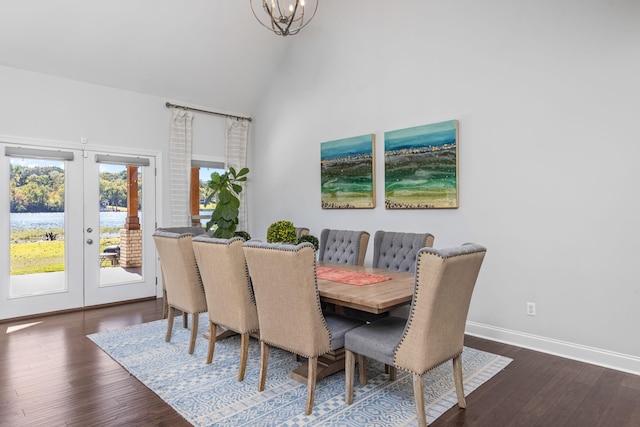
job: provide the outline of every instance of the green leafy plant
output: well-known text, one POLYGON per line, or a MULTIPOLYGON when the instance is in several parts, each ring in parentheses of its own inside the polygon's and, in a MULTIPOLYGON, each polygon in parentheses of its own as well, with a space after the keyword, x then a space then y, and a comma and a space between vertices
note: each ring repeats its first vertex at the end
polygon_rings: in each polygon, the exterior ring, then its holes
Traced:
POLYGON ((247 181, 248 168, 243 168, 238 172, 231 166, 228 171, 222 174, 215 172, 211 174, 211 181, 207 184, 212 191, 205 201, 205 205, 211 202, 214 197, 217 198, 216 206, 212 213, 212 217, 206 225, 206 230, 209 231, 215 224, 216 228, 212 237, 228 239, 234 236, 238 222, 240 202, 238 195, 242 192, 242 187, 239 183, 247 181))
POLYGON ((297 243, 299 244, 305 242, 309 242, 313 244, 315 250, 318 251, 319 247, 319 239, 313 235, 307 234, 308 235, 303 235, 298 238, 297 243))
POLYGON ((251 240, 251 237, 249 233, 245 231, 236 231, 234 234, 234 236, 242 237, 245 241, 251 240))
POLYGON ((297 237, 295 228, 292 222, 288 221, 277 221, 270 225, 267 231, 267 242, 274 243, 297 243, 297 237))

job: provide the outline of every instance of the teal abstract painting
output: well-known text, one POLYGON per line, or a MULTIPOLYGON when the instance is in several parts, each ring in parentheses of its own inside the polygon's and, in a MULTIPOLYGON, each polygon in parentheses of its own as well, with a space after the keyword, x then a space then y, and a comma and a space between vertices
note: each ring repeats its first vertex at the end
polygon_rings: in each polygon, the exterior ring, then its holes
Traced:
POLYGON ((458 138, 458 120, 452 120, 443 122, 398 130, 385 132, 385 208, 390 209, 435 208, 458 208, 458 158, 457 154, 458 138))
POLYGON ((364 208, 375 208, 374 149, 375 136, 371 134, 359 136, 321 143, 321 204, 323 209, 364 208))

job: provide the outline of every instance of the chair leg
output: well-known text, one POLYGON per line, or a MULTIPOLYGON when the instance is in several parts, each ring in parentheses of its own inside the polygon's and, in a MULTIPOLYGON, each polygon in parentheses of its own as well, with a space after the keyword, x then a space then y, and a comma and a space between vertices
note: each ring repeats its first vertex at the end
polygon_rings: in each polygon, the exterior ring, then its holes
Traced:
POLYGON ((248 355, 250 337, 249 333, 243 333, 241 336, 241 342, 240 363, 238 375, 238 381, 243 381, 245 376, 246 367, 248 355))
POLYGON ((425 406, 424 405, 424 386, 423 379, 421 375, 413 374, 413 381, 414 399, 416 407, 417 418, 419 427, 425 427, 427 426, 425 406))
POLYGON ((193 354, 195 349, 195 345, 198 332, 198 322, 199 314, 197 313, 193 313, 192 316, 192 328, 190 338, 189 350, 189 354, 193 354))
POLYGON ((466 408, 466 402, 464 394, 463 378, 462 373, 462 361, 461 354, 453 359, 453 363, 454 379, 458 403, 459 408, 466 408))
MULTIPOLYGON (((355 357, 354 353, 348 350, 345 350, 345 404, 352 404, 353 400, 353 388, 354 384, 355 364, 355 357)), ((360 367, 363 365, 359 362, 360 367)), ((357 357, 360 359, 360 356, 357 357)))
POLYGON ((188 313, 184 312, 183 313, 183 328, 186 329, 188 328, 188 313))
POLYGON ((162 312, 162 319, 167 318, 168 314, 168 301, 167 296, 166 289, 163 289, 163 293, 162 312))
POLYGON ((213 360, 214 351, 215 347, 217 331, 217 327, 214 323, 210 321, 208 348, 207 358, 206 360, 206 364, 211 364, 213 360))
POLYGON ((175 311, 174 307, 170 306, 168 308, 168 313, 167 330, 165 340, 167 342, 169 342, 172 334, 172 330, 175 312, 175 311))
POLYGON ((317 366, 318 356, 308 357, 307 388, 308 386, 307 394, 305 415, 310 415, 312 412, 314 404, 315 386, 316 382, 317 370, 317 366))
POLYGON ((366 367, 367 359, 365 356, 359 355, 358 354, 359 376, 359 383, 361 386, 365 386, 367 382, 366 371, 366 367))
POLYGON ((389 380, 391 381, 395 381, 397 376, 397 370, 395 366, 389 365, 388 364, 389 372, 389 380))
POLYGON ((260 375, 258 387, 258 391, 260 392, 264 390, 265 386, 267 371, 267 365, 269 349, 268 345, 263 341, 261 341, 261 348, 260 371, 260 375))

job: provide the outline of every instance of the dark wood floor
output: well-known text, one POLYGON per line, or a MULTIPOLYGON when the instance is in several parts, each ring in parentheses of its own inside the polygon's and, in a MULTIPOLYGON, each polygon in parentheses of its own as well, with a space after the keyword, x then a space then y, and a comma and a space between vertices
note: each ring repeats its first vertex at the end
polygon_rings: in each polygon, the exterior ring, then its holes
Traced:
MULTIPOLYGON (((189 426, 186 421, 91 342, 85 335, 99 331, 156 320, 161 317, 161 300, 155 300, 0 324, 0 426, 189 426)), ((467 397, 467 410, 451 409, 433 423, 432 427, 475 426, 577 426, 640 426, 640 377, 507 345, 467 336, 465 345, 513 358, 513 363, 467 397)))

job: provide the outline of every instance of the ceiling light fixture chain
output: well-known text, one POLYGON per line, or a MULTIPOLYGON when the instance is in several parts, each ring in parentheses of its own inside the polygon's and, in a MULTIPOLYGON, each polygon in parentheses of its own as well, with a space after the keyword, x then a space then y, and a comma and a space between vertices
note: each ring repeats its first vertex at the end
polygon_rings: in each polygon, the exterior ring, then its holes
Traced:
POLYGON ((313 19, 317 10, 319 0, 250 0, 250 5, 254 15, 260 24, 277 34, 282 36, 295 35, 313 19))

